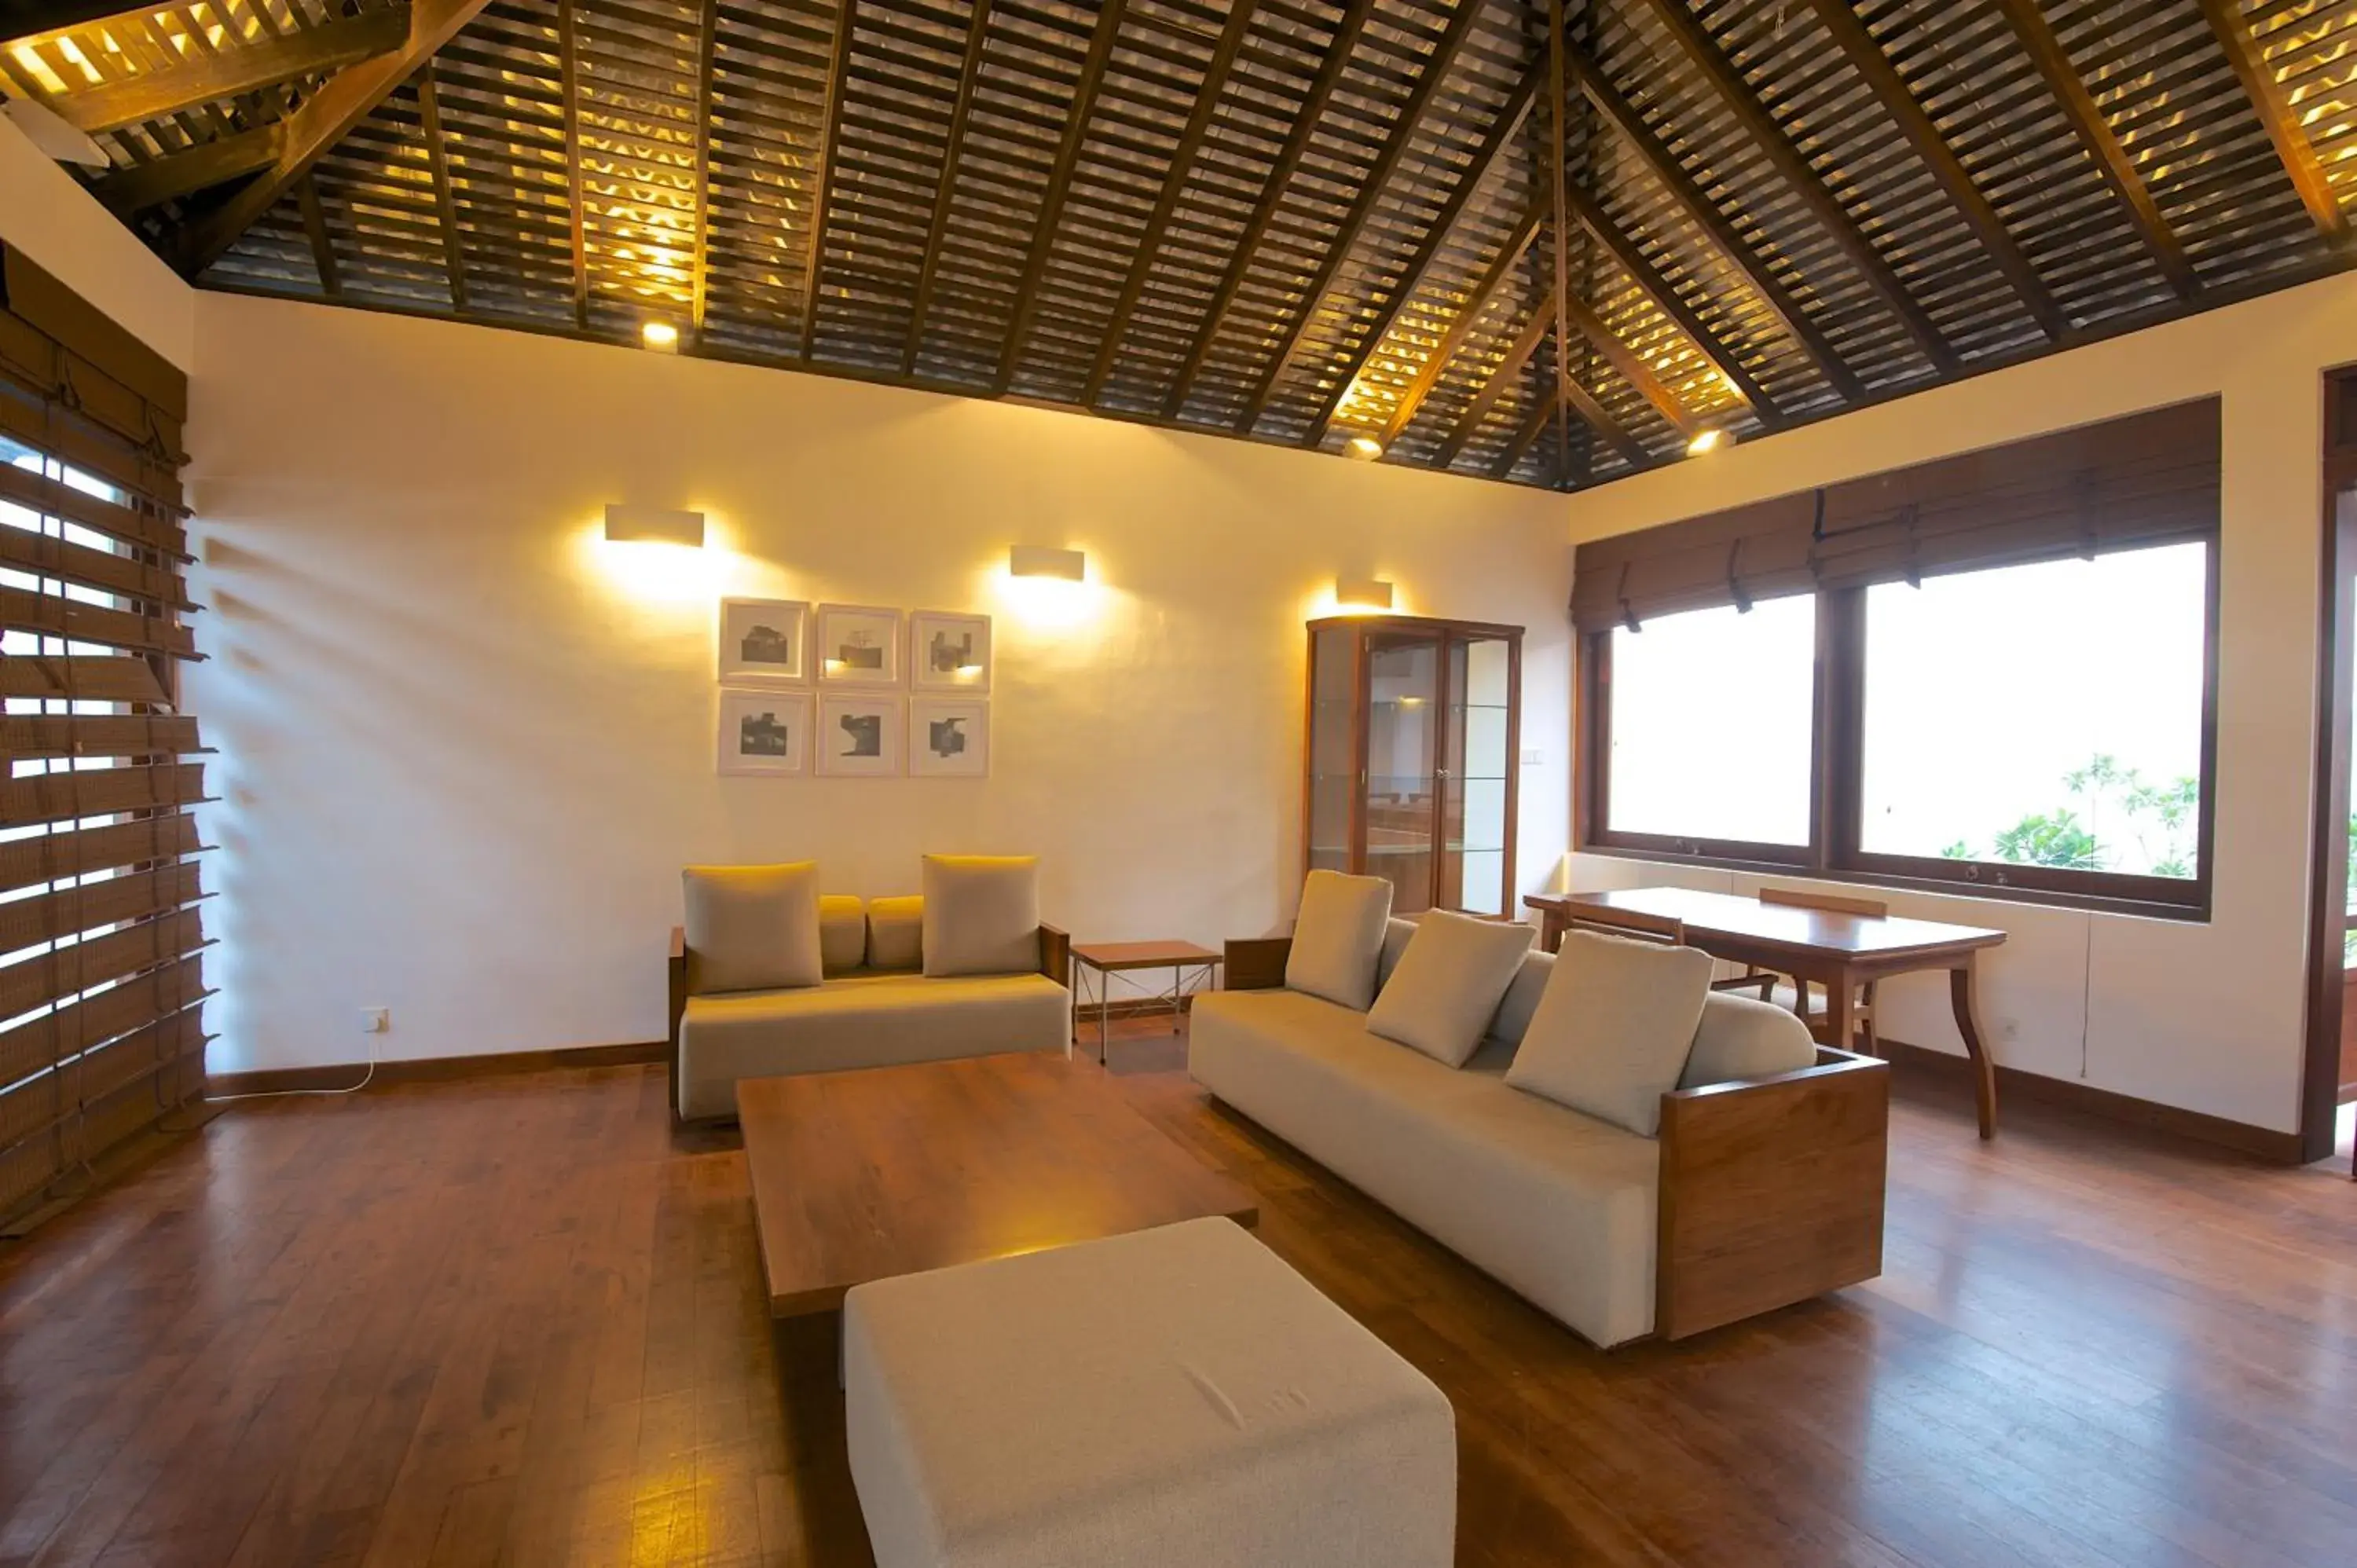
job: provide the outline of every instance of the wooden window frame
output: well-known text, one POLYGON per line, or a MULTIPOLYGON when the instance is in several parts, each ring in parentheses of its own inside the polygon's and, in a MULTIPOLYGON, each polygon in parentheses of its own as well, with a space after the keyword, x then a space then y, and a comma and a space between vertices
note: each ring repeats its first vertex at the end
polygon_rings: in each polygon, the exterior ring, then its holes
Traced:
POLYGON ((2177 878, 1867 852, 1860 846, 1865 671, 1865 586, 1815 592, 1817 645, 1810 768, 1813 806, 1809 843, 1790 845, 1616 831, 1609 828, 1612 628, 1577 639, 1575 790, 1575 847, 1583 854, 1851 884, 2206 922, 2212 914, 2216 776, 2220 557, 2217 539, 2206 539, 2201 714, 2195 877, 2177 878))

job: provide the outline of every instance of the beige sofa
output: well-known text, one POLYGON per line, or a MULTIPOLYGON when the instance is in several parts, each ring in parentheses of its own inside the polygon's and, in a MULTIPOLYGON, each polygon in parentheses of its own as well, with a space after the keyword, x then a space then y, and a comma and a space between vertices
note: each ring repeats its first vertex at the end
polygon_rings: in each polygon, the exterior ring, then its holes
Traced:
MULTIPOLYGON (((1367 1032, 1365 1015, 1282 987, 1288 938, 1229 944, 1226 990, 1196 999, 1189 1055, 1189 1074, 1213 1095, 1293 1144, 1595 1343, 1607 1347, 1656 1333, 1673 1339, 1870 1278, 1880 1273, 1889 1082, 1885 1063, 1818 1046, 1797 1017, 1766 1004, 1726 993, 1709 997, 1680 1089, 1663 1097, 1660 1137, 1645 1138, 1506 1084, 1503 1077, 1555 961, 1537 951, 1525 958, 1480 1049, 1462 1069, 1367 1032)), ((1414 926, 1393 920, 1378 975, 1386 980, 1414 926)))
POLYGON ((682 1121, 721 1120, 736 1115, 736 1083, 739 1079, 859 1069, 1018 1051, 1069 1049, 1071 1034, 1069 937, 1052 926, 1039 927, 1037 970, 1021 973, 929 977, 921 972, 920 898, 877 899, 875 932, 858 899, 830 896, 821 906, 825 976, 818 985, 767 991, 699 992, 695 952, 686 945, 684 927, 672 930, 669 970, 672 1104, 682 1121))

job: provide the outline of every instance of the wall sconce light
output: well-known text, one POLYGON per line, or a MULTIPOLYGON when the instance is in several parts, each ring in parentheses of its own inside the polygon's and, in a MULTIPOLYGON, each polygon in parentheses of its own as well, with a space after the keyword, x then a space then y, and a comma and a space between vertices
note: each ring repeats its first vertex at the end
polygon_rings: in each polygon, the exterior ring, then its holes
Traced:
POLYGON ((1383 580, 1337 578, 1335 595, 1339 605, 1351 607, 1383 610, 1392 609, 1394 602, 1394 585, 1383 580))
POLYGON ((669 321, 651 318, 641 325, 640 331, 642 343, 650 349, 664 352, 675 352, 681 338, 677 327, 669 321))
POLYGON ((1047 577, 1076 582, 1085 581, 1087 558, 1082 551, 1030 545, 1017 545, 1010 548, 1008 568, 1010 575, 1017 577, 1047 577))
POLYGON ((609 504, 605 511, 605 538, 611 542, 656 542, 698 548, 705 544, 705 520, 703 512, 618 504, 609 504))

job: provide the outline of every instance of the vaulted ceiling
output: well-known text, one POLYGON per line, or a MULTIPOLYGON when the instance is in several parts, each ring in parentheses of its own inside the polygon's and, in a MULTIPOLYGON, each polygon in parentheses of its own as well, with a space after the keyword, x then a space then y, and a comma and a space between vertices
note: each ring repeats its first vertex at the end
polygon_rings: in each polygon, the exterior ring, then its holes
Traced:
POLYGON ((4 83, 94 138, 112 166, 86 177, 126 222, 199 284, 633 342, 651 319, 675 325, 683 351, 984 396, 1014 396, 1125 418, 1569 489, 1683 457, 1696 434, 1766 431, 2348 266, 2357 126, 2357 0, 199 0, 98 16, 88 1, 0 0, 4 83))

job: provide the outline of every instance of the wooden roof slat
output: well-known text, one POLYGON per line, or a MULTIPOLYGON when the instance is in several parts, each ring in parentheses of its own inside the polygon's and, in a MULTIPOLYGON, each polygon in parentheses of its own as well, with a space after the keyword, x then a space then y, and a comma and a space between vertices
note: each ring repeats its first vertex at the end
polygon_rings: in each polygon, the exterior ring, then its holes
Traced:
POLYGON ((1415 379, 1402 393, 1378 442, 1390 448, 1415 417, 1418 408, 1443 374, 1469 333, 1517 267, 1541 231, 1552 209, 1552 200, 1544 188, 1532 200, 1490 266, 1469 293, 1441 339, 1421 363, 1415 379))
POLYGON ((2238 0, 2199 0, 2201 12, 2266 133, 2285 172, 2325 242, 2337 249, 2349 245, 2352 229, 2316 151, 2298 120, 2270 65, 2262 57, 2238 0))
MULTIPOLYGON (((408 17, 399 9, 372 10, 257 42, 247 42, 48 101, 50 108, 77 129, 93 134, 157 120, 174 113, 316 74, 334 71, 400 49, 408 37, 408 17)), ((203 40, 202 27, 190 27, 191 36, 203 40)))
POLYGON ((817 339, 827 231, 841 150, 844 95, 857 20, 858 0, 837 0, 834 49, 821 115, 826 130, 806 241, 807 255, 801 327, 800 358, 806 363, 813 359, 817 339))
POLYGON ((932 216, 903 354, 903 373, 913 373, 924 335, 924 324, 932 295, 960 162, 966 140, 973 102, 988 39, 993 0, 974 0, 966 47, 939 179, 933 197, 932 216))
POLYGON ((1500 397, 1518 380, 1538 347, 1554 328, 1554 312, 1551 301, 1534 313, 1500 362, 1493 367, 1434 456, 1433 467, 1447 470, 1480 426, 1500 397))

